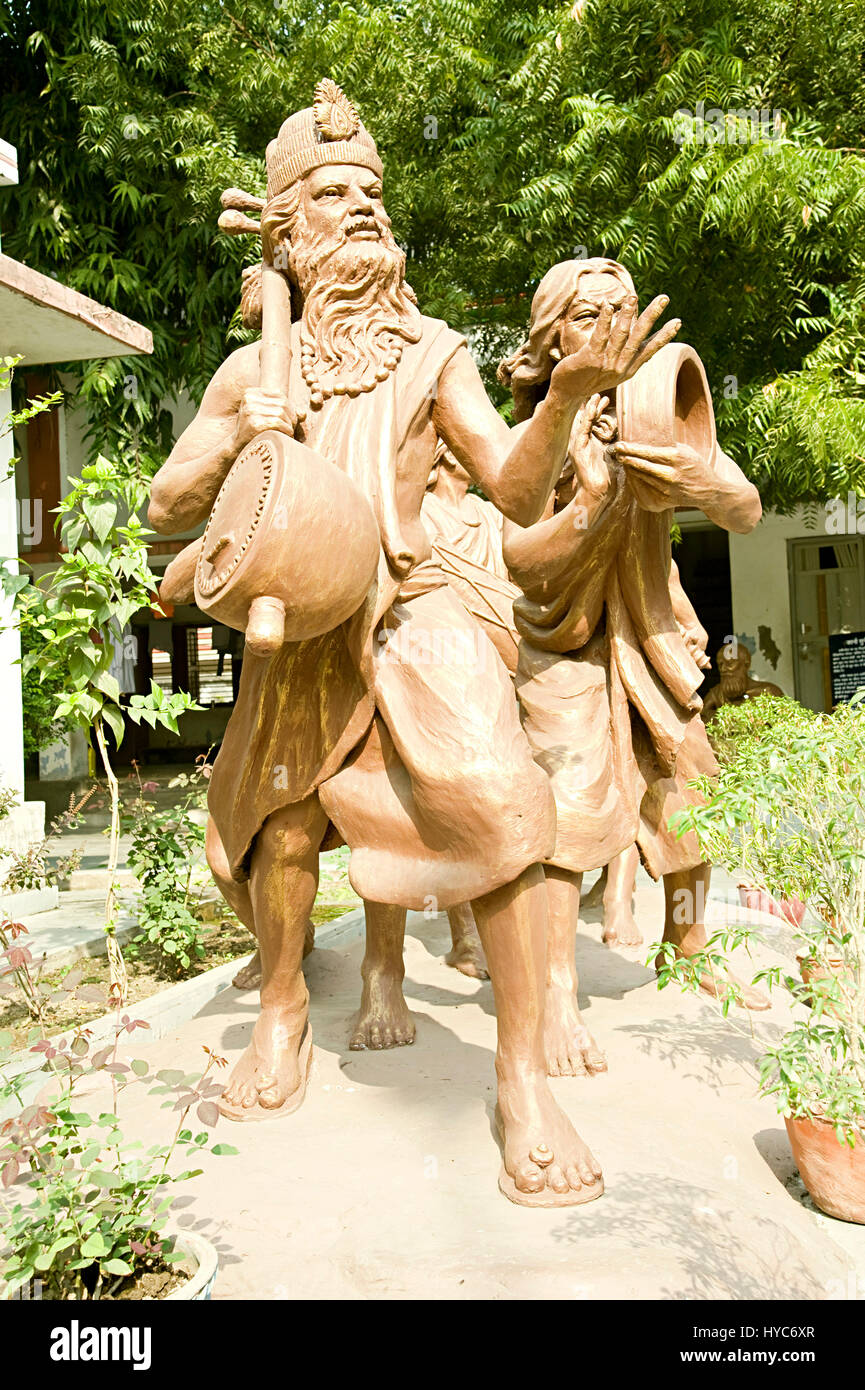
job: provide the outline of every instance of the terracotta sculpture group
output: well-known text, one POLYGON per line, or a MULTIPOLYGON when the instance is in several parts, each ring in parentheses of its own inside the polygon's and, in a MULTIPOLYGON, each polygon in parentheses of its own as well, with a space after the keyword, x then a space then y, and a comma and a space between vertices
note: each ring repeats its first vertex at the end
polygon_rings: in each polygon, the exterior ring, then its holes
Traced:
POLYGON ((452 913, 456 962, 491 975, 498 1021, 496 1118, 504 1149, 500 1188, 524 1206, 587 1202, 604 1190, 600 1167, 555 1099, 547 1074, 600 1070, 606 1062, 577 1012, 574 954, 582 873, 637 853, 666 889, 665 939, 687 954, 706 940, 700 916, 709 874, 694 843, 666 829, 690 778, 715 766, 700 717, 701 633, 671 566, 669 531, 674 507, 696 507, 724 528, 747 532, 760 518, 759 494, 717 445, 705 376, 693 350, 673 344, 679 321, 656 328, 668 301, 658 297, 641 313, 628 271, 611 260, 566 261, 550 269, 534 296, 528 338, 499 371, 513 395, 516 423, 511 429, 490 402, 463 337, 418 309, 382 198, 382 160, 352 104, 332 81, 319 83, 313 106, 289 117, 267 149, 267 199, 231 192, 223 226, 261 233, 262 266, 244 278, 245 321, 261 324, 262 340, 234 351, 213 377, 197 415, 154 480, 150 516, 157 531, 174 534, 207 523, 205 535, 170 567, 166 591, 189 591, 214 619, 247 631, 240 693, 210 781, 208 859, 222 894, 258 940, 262 1008, 249 1046, 233 1072, 220 1106, 231 1119, 264 1121, 301 1105, 313 1050, 301 961, 322 848, 349 845, 351 882, 367 904, 368 949, 355 1045, 410 1042, 412 1030, 401 992, 405 910, 434 907, 452 913), (470 479, 490 501, 466 494, 470 479))

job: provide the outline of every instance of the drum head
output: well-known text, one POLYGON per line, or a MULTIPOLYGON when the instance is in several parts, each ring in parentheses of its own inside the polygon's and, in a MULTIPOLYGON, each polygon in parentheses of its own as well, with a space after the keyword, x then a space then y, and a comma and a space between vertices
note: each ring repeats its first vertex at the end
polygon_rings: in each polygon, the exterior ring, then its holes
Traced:
POLYGON ((270 434, 262 434, 255 439, 242 451, 225 480, 216 499, 204 534, 195 585, 202 599, 214 598, 231 579, 249 548, 261 521, 269 495, 274 485, 276 460, 274 440, 270 434))
POLYGON ((245 632, 251 603, 260 597, 276 600, 285 608, 284 641, 300 641, 330 631, 358 610, 376 576, 380 553, 380 531, 369 501, 346 473, 314 450, 281 432, 269 431, 255 438, 238 456, 220 490, 203 538, 195 580, 196 602, 210 617, 245 632))

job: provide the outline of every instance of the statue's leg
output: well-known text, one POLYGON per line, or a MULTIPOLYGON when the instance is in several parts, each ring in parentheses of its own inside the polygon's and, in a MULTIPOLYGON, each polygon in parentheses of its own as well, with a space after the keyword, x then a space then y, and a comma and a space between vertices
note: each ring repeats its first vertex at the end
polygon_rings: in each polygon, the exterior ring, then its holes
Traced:
MULTIPOLYGON (((711 868, 704 862, 695 868, 671 872, 664 876, 666 907, 664 941, 675 944, 678 954, 689 957, 706 947, 707 934, 704 922, 705 905, 708 898, 711 868)), ((707 969, 701 975, 700 987, 714 998, 732 982, 740 992, 740 1004, 749 1010, 761 1011, 770 1008, 770 1002, 766 994, 743 982, 729 972, 707 969)), ((660 964, 663 957, 659 955, 655 964, 660 964)))
POLYGON ((446 963, 470 978, 485 979, 489 978, 481 944, 471 907, 467 902, 449 909, 447 913, 452 937, 452 948, 446 957, 446 963))
POLYGON ((634 947, 641 945, 643 938, 633 913, 633 899, 639 862, 639 850, 635 843, 623 851, 610 862, 604 897, 604 924, 603 939, 607 944, 634 947))
POLYGON ((608 869, 605 865, 598 878, 587 893, 582 896, 582 905, 584 909, 593 909, 602 907, 604 903, 604 898, 608 877, 608 869))
POLYGON ((349 1045, 352 1050, 391 1048, 413 1043, 416 1031, 403 995, 404 963, 403 957, 406 917, 405 908, 368 901, 364 903, 366 923, 366 949, 361 969, 363 985, 360 1009, 352 1024, 349 1045))
MULTIPOLYGON (((232 879, 226 854, 213 819, 209 816, 206 831, 206 853, 208 864, 217 886, 231 909, 242 923, 255 936, 255 926, 249 887, 246 883, 241 884, 232 879)), ((258 989, 261 983, 261 962, 260 951, 256 950, 251 960, 234 975, 232 985, 240 990, 258 989)), ((311 919, 306 923, 304 949, 304 958, 314 949, 315 927, 311 919)))
POLYGON ((492 980, 498 1023, 496 1066, 498 1081, 497 1121, 503 1141, 504 1167, 499 1186, 512 1200, 530 1205, 569 1204, 592 1199, 603 1192, 600 1167, 552 1096, 546 1073, 543 1024, 547 907, 542 868, 536 865, 524 871, 515 881, 475 900, 472 905, 492 980))
POLYGON ((277 1110, 295 1109, 303 1098, 312 1043, 308 1031, 308 993, 301 969, 306 925, 317 891, 319 850, 328 822, 316 796, 302 802, 283 808, 269 817, 259 833, 252 855, 249 890, 262 964, 261 1011, 248 1047, 235 1068, 219 1104, 222 1112, 232 1119, 263 1119, 277 1110))
POLYGON ((580 903, 581 874, 547 865, 544 870, 549 919, 546 946, 546 986, 544 1040, 547 1069, 552 1076, 593 1074, 607 1069, 606 1059, 588 1029, 578 1007, 578 977, 575 962, 575 952, 580 903))
MULTIPOLYGON (((237 883, 231 876, 227 857, 213 818, 208 816, 205 841, 207 861, 217 886, 231 909, 242 923, 255 936, 254 918, 248 884, 237 883)), ((261 980, 260 954, 257 949, 250 962, 239 970, 232 980, 233 986, 241 990, 258 988, 261 980)))

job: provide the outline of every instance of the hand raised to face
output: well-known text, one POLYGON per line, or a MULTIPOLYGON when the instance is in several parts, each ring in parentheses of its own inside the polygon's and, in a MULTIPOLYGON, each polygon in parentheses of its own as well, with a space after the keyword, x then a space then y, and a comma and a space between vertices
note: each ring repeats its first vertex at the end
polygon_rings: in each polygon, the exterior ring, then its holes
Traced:
POLYGON ((589 498, 600 498, 607 493, 611 485, 611 476, 603 451, 589 447, 591 436, 609 405, 609 397, 596 394, 591 397, 578 416, 572 433, 570 446, 574 462, 575 477, 578 485, 589 498))
POLYGON ((566 316, 560 331, 562 349, 566 354, 551 373, 551 386, 568 396, 586 399, 594 394, 611 390, 634 375, 652 356, 675 337, 682 323, 676 318, 652 335, 652 328, 669 303, 667 296, 657 296, 642 314, 637 316, 638 299, 632 295, 625 298, 619 307, 612 299, 606 299, 599 308, 586 301, 584 312, 566 316))

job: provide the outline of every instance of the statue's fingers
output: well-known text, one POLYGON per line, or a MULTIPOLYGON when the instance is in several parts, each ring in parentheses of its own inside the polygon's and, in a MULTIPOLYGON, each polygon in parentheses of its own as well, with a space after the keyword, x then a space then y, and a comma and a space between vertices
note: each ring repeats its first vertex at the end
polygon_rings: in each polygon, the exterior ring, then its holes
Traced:
POLYGON ((633 351, 637 351, 669 304, 669 297, 665 295, 659 295, 654 298, 643 312, 633 323, 628 345, 633 351))
POLYGON ((590 410, 586 409, 581 414, 579 420, 575 439, 575 443, 578 450, 584 450, 587 446, 591 431, 592 417, 590 410))
MULTIPOLYGON (((644 460, 654 463, 670 466, 669 461, 672 450, 670 446, 659 446, 627 441, 619 441, 613 447, 613 451, 621 461, 625 461, 622 456, 625 455, 639 462, 644 460)), ((672 446, 674 450, 678 446, 672 446)))
POLYGON ((675 337, 681 326, 681 319, 673 319, 654 334, 642 347, 634 359, 630 369, 631 376, 663 347, 675 337))
POLYGON ((606 351, 613 315, 613 307, 609 302, 605 302, 602 306, 595 324, 589 343, 589 350, 592 355, 603 356, 606 351))
POLYGON ((631 296, 623 305, 619 311, 609 336, 607 358, 610 366, 615 367, 625 345, 629 340, 638 302, 635 296, 631 296))

